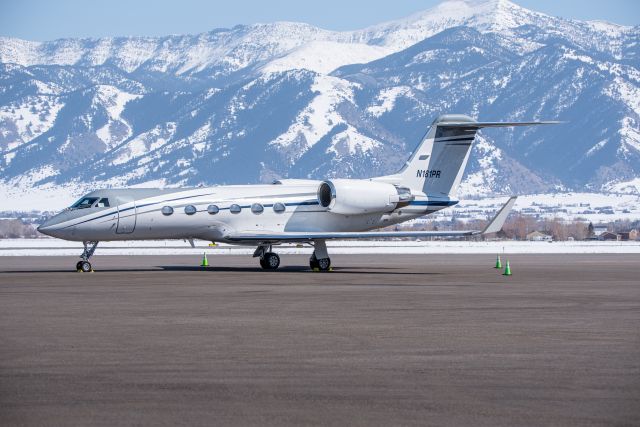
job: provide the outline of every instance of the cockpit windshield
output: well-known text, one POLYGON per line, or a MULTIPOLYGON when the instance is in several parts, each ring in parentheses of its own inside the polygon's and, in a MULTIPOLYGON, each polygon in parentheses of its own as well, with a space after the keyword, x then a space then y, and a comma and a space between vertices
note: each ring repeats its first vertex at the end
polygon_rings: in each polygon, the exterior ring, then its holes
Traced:
POLYGON ((88 208, 92 207, 95 202, 99 200, 99 198, 97 197, 84 197, 79 200, 71 206, 71 209, 81 209, 88 208))
POLYGON ((96 206, 99 207, 110 207, 109 200, 106 198, 101 198, 99 202, 98 202, 96 206))

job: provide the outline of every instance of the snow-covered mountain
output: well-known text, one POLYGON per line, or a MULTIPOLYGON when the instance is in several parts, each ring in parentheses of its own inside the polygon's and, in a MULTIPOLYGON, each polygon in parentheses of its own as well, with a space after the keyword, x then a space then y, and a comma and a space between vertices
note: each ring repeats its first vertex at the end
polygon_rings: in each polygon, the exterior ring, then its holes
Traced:
POLYGON ((528 10, 506 0, 453 0, 403 19, 349 32, 328 31, 300 23, 281 22, 220 29, 197 35, 58 40, 44 43, 0 37, 0 186, 10 199, 27 190, 51 192, 65 188, 77 194, 92 186, 149 185, 189 185, 266 181, 281 177, 368 176, 392 172, 399 167, 435 116, 447 112, 466 113, 483 120, 556 119, 569 121, 556 127, 482 131, 465 178, 464 193, 468 195, 508 192, 552 191, 556 189, 639 191, 640 155, 640 28, 562 19, 528 10))

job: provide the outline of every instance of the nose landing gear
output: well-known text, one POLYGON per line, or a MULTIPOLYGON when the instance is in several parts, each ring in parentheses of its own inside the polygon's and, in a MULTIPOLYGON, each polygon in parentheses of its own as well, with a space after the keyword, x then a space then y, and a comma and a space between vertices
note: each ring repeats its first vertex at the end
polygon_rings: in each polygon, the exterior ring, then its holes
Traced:
POLYGON ((99 242, 97 241, 84 241, 83 243, 84 247, 84 251, 80 257, 82 261, 78 261, 76 265, 76 271, 81 272, 93 272, 92 266, 89 260, 94 253, 96 249, 99 242))

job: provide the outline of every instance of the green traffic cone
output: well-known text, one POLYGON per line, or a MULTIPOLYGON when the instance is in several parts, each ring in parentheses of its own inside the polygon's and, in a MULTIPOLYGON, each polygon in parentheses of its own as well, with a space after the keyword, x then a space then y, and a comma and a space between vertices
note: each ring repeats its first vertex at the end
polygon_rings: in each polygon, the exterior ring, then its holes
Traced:
POLYGON ((501 260, 499 255, 497 255, 495 267, 493 268, 500 269, 502 268, 501 260))
POLYGON ((201 267, 208 267, 209 265, 206 254, 205 252, 203 255, 202 264, 201 262, 201 267))
POLYGON ((508 260, 507 260, 505 269, 503 275, 506 276, 511 276, 512 274, 510 267, 510 264, 508 260))

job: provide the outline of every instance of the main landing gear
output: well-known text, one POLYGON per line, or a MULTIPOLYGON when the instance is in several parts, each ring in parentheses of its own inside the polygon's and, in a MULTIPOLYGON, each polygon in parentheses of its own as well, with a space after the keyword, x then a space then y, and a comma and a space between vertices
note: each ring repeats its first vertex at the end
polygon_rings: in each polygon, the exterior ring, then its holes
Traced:
POLYGON ((331 261, 328 255, 328 253, 325 240, 314 240, 314 251, 311 256, 309 262, 310 268, 314 271, 331 271, 331 261))
POLYGON ((259 245, 255 252, 253 256, 260 258, 259 262, 261 267, 266 270, 274 270, 278 268, 280 264, 280 257, 276 253, 272 252, 272 247, 269 243, 269 245, 259 245))
POLYGON ((84 250, 81 256, 81 261, 78 261, 76 265, 76 271, 81 272, 93 272, 92 266, 89 260, 94 253, 96 249, 99 242, 97 241, 83 241, 84 250))
MULTIPOLYGON (((314 240, 313 244, 314 248, 314 251, 309 260, 310 268, 314 271, 331 271, 331 261, 328 254, 325 240, 314 240)), ((272 245, 264 243, 257 247, 252 257, 259 257, 259 262, 261 267, 266 270, 274 270, 278 268, 280 264, 280 258, 276 253, 272 252, 272 245)))
POLYGON ((309 265, 312 270, 329 271, 331 266, 330 258, 326 258, 318 259, 314 251, 309 260, 309 265))
POLYGON ((274 270, 278 268, 280 264, 280 257, 276 253, 270 252, 266 252, 260 259, 260 264, 263 269, 267 269, 274 270))

